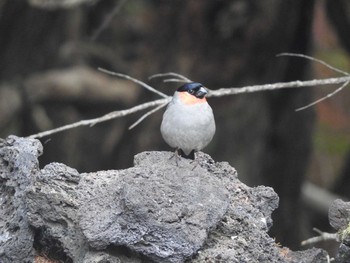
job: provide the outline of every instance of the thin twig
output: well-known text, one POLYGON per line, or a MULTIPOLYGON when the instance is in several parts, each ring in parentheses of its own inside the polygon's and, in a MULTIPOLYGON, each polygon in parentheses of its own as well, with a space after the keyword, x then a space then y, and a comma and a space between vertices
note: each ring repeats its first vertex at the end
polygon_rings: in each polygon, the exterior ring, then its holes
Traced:
POLYGON ((152 75, 148 78, 150 80, 154 78, 165 77, 170 77, 168 76, 175 77, 176 77, 183 80, 187 82, 192 82, 191 80, 180 74, 172 72, 167 72, 169 73, 160 73, 152 75))
POLYGON ((323 61, 310 56, 304 55, 305 54, 293 53, 281 53, 276 55, 277 57, 284 56, 299 57, 307 59, 313 61, 317 62, 327 67, 332 70, 347 76, 350 74, 346 72, 334 67, 323 61))
POLYGON ((173 79, 164 79, 163 81, 164 83, 169 82, 177 82, 184 83, 188 83, 189 81, 181 79, 171 78, 173 79))
POLYGON ((301 242, 302 247, 303 246, 311 244, 320 243, 318 242, 332 240, 339 241, 339 234, 337 233, 331 233, 323 232, 320 230, 316 228, 313 228, 314 231, 319 234, 319 236, 313 237, 308 239, 301 242))
POLYGON ((167 103, 171 100, 171 96, 166 98, 153 101, 141 104, 125 110, 115 111, 107 114, 101 117, 96 118, 87 120, 84 120, 70 124, 59 127, 58 128, 42 132, 28 136, 30 138, 40 138, 60 132, 82 126, 92 126, 98 123, 104 122, 112 119, 125 116, 145 109, 159 105, 162 105, 167 103))
POLYGON ((137 126, 137 125, 150 115, 154 113, 162 108, 168 104, 168 100, 166 103, 162 104, 150 111, 149 111, 142 116, 134 123, 128 128, 130 130, 137 126))
POLYGON ((113 76, 117 76, 131 81, 138 84, 152 92, 155 93, 164 98, 166 98, 169 96, 157 90, 145 83, 139 80, 129 76, 125 74, 114 72, 102 68, 98 68, 99 71, 106 73, 113 76))
POLYGON ((124 4, 125 4, 126 0, 119 0, 119 1, 113 9, 107 16, 104 20, 101 26, 98 27, 96 31, 95 31, 90 39, 90 41, 94 41, 98 38, 101 33, 111 22, 113 18, 121 9, 124 4))
POLYGON ((350 81, 346 82, 334 91, 331 93, 329 93, 325 96, 307 105, 296 109, 295 111, 299 111, 304 110, 317 104, 318 103, 323 101, 331 97, 345 88, 349 83, 349 82, 350 81))

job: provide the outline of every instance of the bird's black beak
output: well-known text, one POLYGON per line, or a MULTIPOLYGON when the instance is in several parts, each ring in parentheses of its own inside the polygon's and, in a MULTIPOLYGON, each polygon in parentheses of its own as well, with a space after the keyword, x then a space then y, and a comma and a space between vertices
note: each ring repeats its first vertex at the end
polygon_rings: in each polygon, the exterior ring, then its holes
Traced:
POLYGON ((204 98, 207 94, 208 93, 206 89, 204 87, 200 87, 200 88, 195 94, 196 97, 200 99, 204 98))

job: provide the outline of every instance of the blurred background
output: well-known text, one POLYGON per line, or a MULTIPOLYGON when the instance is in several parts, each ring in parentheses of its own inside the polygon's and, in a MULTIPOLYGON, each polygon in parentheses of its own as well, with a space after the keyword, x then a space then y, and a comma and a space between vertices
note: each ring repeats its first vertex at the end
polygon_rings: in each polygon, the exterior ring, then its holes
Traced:
MULTIPOLYGON (((179 73, 212 89, 340 76, 339 74, 319 64, 295 57, 275 57, 282 52, 293 52, 313 56, 350 73, 349 55, 350 47, 350 2, 346 0, 267 0, 263 1, 243 0, 218 0, 214 1, 192 0, 165 1, 150 0, 0 0, 0 137, 4 138, 11 134, 26 136, 85 119, 99 117, 111 111, 125 109, 160 97, 130 82, 96 71, 99 67, 133 76, 172 96, 177 85, 146 79, 152 74, 172 71, 179 73)), ((317 227, 323 231, 330 231, 327 216, 328 205, 337 195, 346 201, 350 196, 350 120, 350 95, 347 88, 332 98, 304 111, 295 112, 296 108, 303 106, 333 91, 335 86, 272 91, 209 99, 216 117, 217 132, 211 144, 204 150, 217 161, 226 161, 236 168, 241 180, 252 187, 262 184, 273 187, 280 197, 280 208, 273 214, 274 222, 270 235, 283 245, 300 250, 300 241, 314 235, 311 227, 317 227)), ((133 156, 141 151, 170 150, 161 137, 159 129, 163 109, 129 132, 127 128, 143 114, 142 112, 90 127, 81 127, 43 138, 44 154, 40 160, 42 166, 50 162, 62 162, 82 172, 132 167, 133 156)))

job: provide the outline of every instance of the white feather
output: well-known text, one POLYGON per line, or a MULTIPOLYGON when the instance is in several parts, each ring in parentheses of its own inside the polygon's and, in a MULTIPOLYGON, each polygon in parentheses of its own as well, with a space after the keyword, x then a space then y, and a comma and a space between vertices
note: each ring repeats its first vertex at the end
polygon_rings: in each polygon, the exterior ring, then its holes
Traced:
POLYGON ((179 92, 175 92, 172 100, 169 104, 163 116, 163 119, 161 125, 161 133, 165 141, 173 148, 181 148, 187 156, 192 150, 199 151, 209 144, 213 137, 216 129, 214 116, 211 108, 207 102, 188 105, 182 102, 179 97, 179 92))

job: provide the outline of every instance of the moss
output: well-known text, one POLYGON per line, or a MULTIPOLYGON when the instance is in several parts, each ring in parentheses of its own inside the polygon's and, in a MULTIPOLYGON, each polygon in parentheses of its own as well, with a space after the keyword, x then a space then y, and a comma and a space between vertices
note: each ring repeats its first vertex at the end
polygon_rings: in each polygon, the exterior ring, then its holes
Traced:
POLYGON ((335 155, 345 155, 350 147, 350 137, 348 134, 344 133, 331 131, 327 131, 327 129, 318 129, 314 137, 314 144, 315 148, 323 152, 327 152, 328 154, 335 155))
POLYGON ((347 228, 345 228, 342 232, 341 230, 340 237, 341 235, 341 240, 343 240, 349 236, 350 234, 350 223, 349 221, 347 228))

